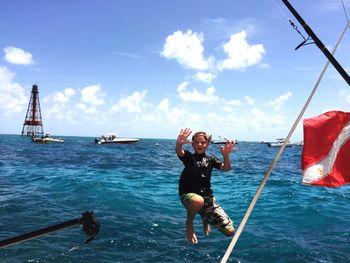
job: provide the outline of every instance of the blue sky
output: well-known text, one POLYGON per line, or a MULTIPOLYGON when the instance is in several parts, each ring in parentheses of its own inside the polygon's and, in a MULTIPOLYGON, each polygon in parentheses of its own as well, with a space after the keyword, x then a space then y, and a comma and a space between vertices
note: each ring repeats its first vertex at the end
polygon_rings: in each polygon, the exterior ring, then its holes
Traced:
MULTIPOLYGON (((297 25, 302 34, 307 36, 302 27, 280 0, 219 0, 178 0, 174 1, 154 0, 150 1, 122 0, 47 1, 41 0, 22 1, 14 0, 1 0, 0 21, 0 133, 20 134, 23 124, 33 84, 38 84, 41 108, 45 132, 55 135, 96 136, 109 132, 115 132, 122 137, 155 138, 175 138, 182 127, 208 131, 215 138, 220 136, 241 140, 259 141, 285 137, 309 95, 326 61, 324 54, 314 45, 308 45, 295 52, 294 48, 304 39, 288 24, 288 17, 297 25)), ((341 0, 289 0, 329 50, 331 51, 348 21, 341 0)), ((350 111, 350 88, 331 65, 304 116, 311 117, 332 109, 350 111)), ((339 63, 350 73, 350 36, 347 32, 335 56, 339 63)), ((302 140, 302 125, 299 125, 291 140, 302 140)), ((343 3, 350 16, 350 0, 344 0, 343 3)))

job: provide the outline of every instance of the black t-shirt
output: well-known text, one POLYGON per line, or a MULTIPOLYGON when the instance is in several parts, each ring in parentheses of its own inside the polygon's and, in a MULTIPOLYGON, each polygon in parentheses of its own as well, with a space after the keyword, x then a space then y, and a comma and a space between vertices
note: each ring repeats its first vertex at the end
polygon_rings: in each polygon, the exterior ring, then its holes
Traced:
POLYGON ((178 156, 185 166, 181 174, 179 182, 179 195, 187 193, 194 193, 198 194, 202 196, 207 196, 213 193, 211 189, 211 182, 210 184, 212 170, 213 168, 220 169, 222 163, 217 157, 213 156, 207 156, 204 154, 192 154, 186 149, 183 157, 178 156))

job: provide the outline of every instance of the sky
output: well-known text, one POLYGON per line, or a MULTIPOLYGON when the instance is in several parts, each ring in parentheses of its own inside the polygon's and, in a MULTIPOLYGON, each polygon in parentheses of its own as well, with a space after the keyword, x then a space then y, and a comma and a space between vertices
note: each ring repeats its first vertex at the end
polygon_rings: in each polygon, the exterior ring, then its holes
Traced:
MULTIPOLYGON (((114 132, 120 137, 161 138, 175 139, 182 128, 190 127, 193 131, 204 130, 211 134, 214 139, 222 137, 244 141, 272 141, 277 138, 286 137, 316 83, 327 59, 320 49, 313 43, 294 50, 308 35, 281 0, 151 0, 75 0, 48 1, 44 0, 0 0, 0 134, 21 134, 33 84, 38 84, 44 132, 52 135, 97 137, 105 133, 114 132), (288 18, 295 24, 294 28, 289 24, 288 18)), ((331 53, 345 26, 350 13, 350 0, 289 0, 293 6, 331 53)), ((302 118, 309 118, 331 110, 350 111, 350 87, 331 64, 302 118)), ((350 32, 346 33, 334 57, 350 75, 350 32)), ((303 140, 302 120, 292 136, 292 141, 303 140)))

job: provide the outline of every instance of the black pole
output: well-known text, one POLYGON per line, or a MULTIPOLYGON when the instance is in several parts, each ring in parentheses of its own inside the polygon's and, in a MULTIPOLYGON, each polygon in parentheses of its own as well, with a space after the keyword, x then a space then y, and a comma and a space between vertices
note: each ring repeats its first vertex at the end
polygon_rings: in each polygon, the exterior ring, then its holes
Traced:
POLYGON ((3 247, 8 246, 24 241, 36 238, 37 237, 50 233, 66 228, 73 226, 78 225, 81 223, 81 219, 75 219, 70 221, 69 221, 49 227, 41 229, 31 232, 21 235, 11 238, 1 241, 0 242, 0 248, 3 247))
POLYGON ((347 73, 334 57, 332 55, 317 36, 316 36, 312 30, 306 23, 293 7, 288 1, 289 0, 282 0, 283 2, 295 17, 303 27, 308 34, 313 40, 317 46, 324 54, 327 58, 341 75, 346 82, 350 85, 350 77, 347 73))
POLYGON ((83 214, 82 218, 79 218, 68 221, 45 228, 44 228, 31 232, 11 238, 4 240, 0 241, 0 248, 1 248, 32 239, 57 231, 70 227, 77 225, 83 224, 83 229, 85 233, 89 235, 90 238, 84 243, 86 243, 92 240, 97 234, 99 230, 99 223, 95 219, 94 215, 92 211, 88 211, 83 214))

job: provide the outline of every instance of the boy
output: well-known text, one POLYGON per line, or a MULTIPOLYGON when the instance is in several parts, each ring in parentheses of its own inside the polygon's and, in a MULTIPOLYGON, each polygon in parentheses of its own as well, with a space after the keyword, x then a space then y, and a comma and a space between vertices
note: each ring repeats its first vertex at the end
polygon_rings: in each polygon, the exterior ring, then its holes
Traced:
POLYGON ((224 161, 222 162, 214 156, 207 156, 205 152, 209 145, 211 137, 204 132, 196 132, 192 137, 192 146, 195 152, 194 155, 188 151, 183 149, 183 144, 191 143, 188 138, 192 131, 188 128, 180 130, 176 143, 176 153, 185 166, 180 177, 179 184, 179 195, 182 203, 187 210, 186 231, 186 236, 188 241, 193 244, 199 243, 198 242, 193 226, 193 220, 198 212, 202 219, 204 232, 207 236, 211 230, 208 223, 215 227, 221 232, 227 236, 232 236, 234 233, 233 223, 216 201, 212 191, 210 182, 212 169, 215 168, 223 171, 227 171, 231 170, 229 155, 232 151, 236 150, 234 142, 228 140, 225 145, 221 147, 221 151, 224 161))

